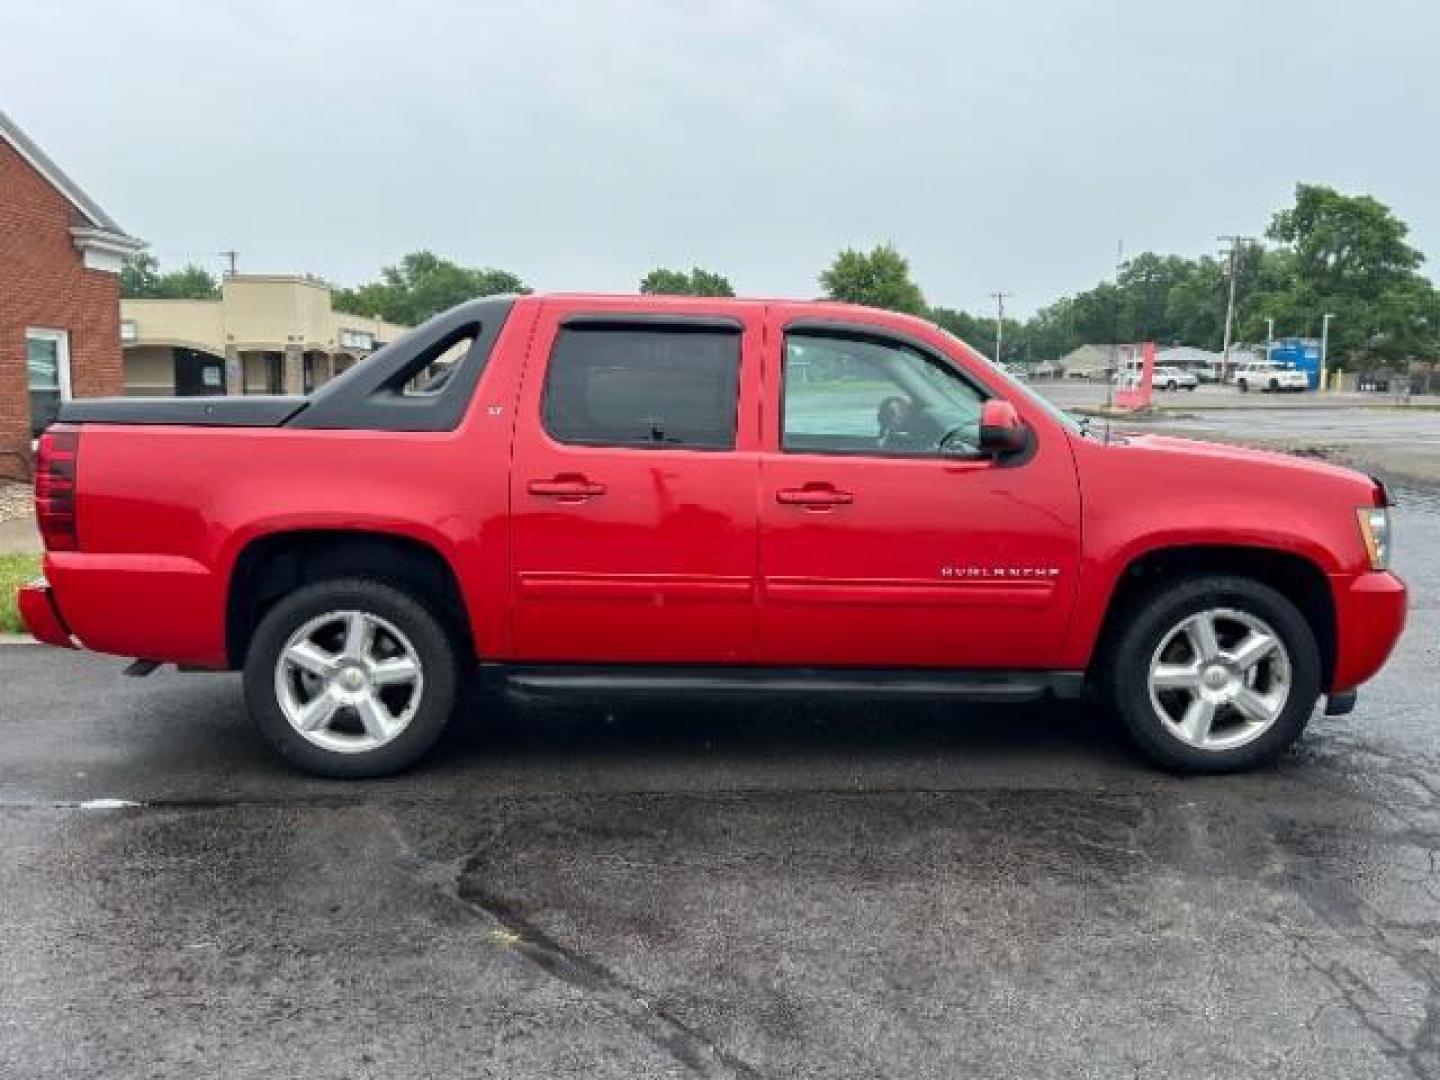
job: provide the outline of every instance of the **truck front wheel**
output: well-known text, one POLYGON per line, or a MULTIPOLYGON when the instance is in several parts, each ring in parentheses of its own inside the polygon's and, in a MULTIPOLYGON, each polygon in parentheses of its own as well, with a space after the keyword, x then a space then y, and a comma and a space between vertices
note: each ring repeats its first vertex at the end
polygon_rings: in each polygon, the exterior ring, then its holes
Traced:
POLYGON ((419 759, 437 740, 452 714, 457 691, 457 650, 442 624, 412 595, 387 583, 363 577, 322 581, 301 588, 275 604, 260 621, 248 650, 244 673, 245 698, 250 716, 262 735, 291 764, 319 776, 355 778, 395 773, 419 759))
POLYGON ((1219 575, 1184 579, 1151 592, 1135 605, 1102 659, 1102 676, 1112 703, 1138 746, 1158 765, 1178 772, 1219 773, 1242 771, 1272 762, 1303 733, 1321 691, 1321 658, 1312 629, 1292 602, 1271 587, 1247 578, 1219 575))

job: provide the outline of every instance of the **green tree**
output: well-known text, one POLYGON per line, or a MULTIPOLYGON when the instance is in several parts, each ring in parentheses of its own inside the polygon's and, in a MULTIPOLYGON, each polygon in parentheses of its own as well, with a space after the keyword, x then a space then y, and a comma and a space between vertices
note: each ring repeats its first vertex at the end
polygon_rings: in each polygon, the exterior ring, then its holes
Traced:
POLYGON ((720 274, 695 267, 688 273, 660 267, 649 272, 641 281, 639 287, 640 293, 650 295, 680 295, 710 297, 733 297, 735 293, 728 279, 720 274))
POLYGON ((121 297, 126 298, 192 299, 215 299, 219 297, 219 287, 213 275, 197 264, 188 263, 179 270, 161 274, 157 258, 142 253, 126 259, 122 267, 120 278, 121 297))
POLYGON ((1267 234, 1271 239, 1288 245, 1293 252, 1295 276, 1320 293, 1356 292, 1376 296, 1389 287, 1407 283, 1424 260, 1420 252, 1404 241, 1409 228, 1383 204, 1369 196, 1347 196, 1321 185, 1299 184, 1294 207, 1276 213, 1267 234))
MULTIPOLYGON (((995 331, 995 319, 945 307, 931 307, 926 316, 933 322, 987 357, 994 351, 995 331)), ((1030 325, 1008 317, 1004 321, 1002 361, 1008 363, 1027 363, 1036 358, 1030 338, 1030 325)))
POLYGON ((1293 206, 1275 214, 1266 236, 1280 244, 1290 272, 1282 278, 1269 282, 1258 298, 1258 308, 1276 319, 1278 332, 1318 335, 1324 313, 1334 314, 1330 341, 1332 362, 1403 364, 1412 358, 1430 358, 1440 352, 1440 324, 1435 317, 1439 302, 1433 285, 1418 272, 1424 256, 1407 242, 1408 228, 1389 208, 1370 196, 1347 196, 1323 185, 1299 184, 1293 206))
MULTIPOLYGON (((1407 242, 1407 227, 1385 205, 1368 196, 1346 196, 1324 186, 1299 184, 1294 206, 1275 215, 1267 235, 1270 244, 1244 243, 1236 255, 1235 341, 1264 341, 1272 318, 1277 336, 1319 336, 1325 312, 1335 316, 1331 329, 1331 362, 1402 364, 1414 359, 1440 358, 1440 292, 1419 272, 1423 256, 1407 242)), ((1143 340, 1186 344, 1217 351, 1222 347, 1229 290, 1228 263, 1207 254, 1198 259, 1144 251, 1120 267, 1116 279, 1050 303, 1022 324, 1005 325, 1006 361, 1057 359, 1080 345, 1143 340)), ((994 319, 937 307, 928 313, 933 320, 984 352, 994 347, 994 319)), ((875 304, 870 257, 850 252, 836 262, 845 261, 844 296, 875 304)), ((881 303, 907 311, 905 303, 881 303)))
POLYGON ((1122 296, 1121 289, 1112 282, 1102 282, 1093 288, 1073 297, 1063 297, 1038 311, 1027 326, 1027 335, 1032 342, 1044 342, 1044 349, 1036 351, 1036 359, 1057 359, 1081 345, 1115 342, 1118 336, 1122 296))
POLYGON ((987 339, 993 341, 993 320, 986 320, 965 311, 938 306, 929 309, 927 316, 930 320, 956 337, 975 348, 982 348, 987 339))
POLYGON ((135 298, 152 297, 158 280, 158 259, 148 254, 141 253, 125 258, 120 274, 120 294, 122 298, 135 298))
POLYGON ((927 313, 927 306, 921 288, 911 279, 908 261, 890 244, 882 244, 867 253, 847 248, 839 254, 829 268, 820 275, 819 282, 830 299, 919 315, 927 313))
POLYGON ((1183 296, 1186 286, 1197 276, 1197 263, 1183 257, 1144 252, 1125 263, 1117 275, 1118 302, 1116 341, 1153 340, 1163 342, 1177 341, 1180 336, 1179 324, 1182 311, 1174 302, 1178 290, 1183 296))
POLYGON ((425 250, 405 255, 398 265, 382 268, 380 280, 355 287, 335 290, 332 301, 338 310, 379 318, 404 325, 415 325, 463 301, 479 297, 509 293, 527 293, 531 290, 513 273, 497 269, 464 267, 425 250))

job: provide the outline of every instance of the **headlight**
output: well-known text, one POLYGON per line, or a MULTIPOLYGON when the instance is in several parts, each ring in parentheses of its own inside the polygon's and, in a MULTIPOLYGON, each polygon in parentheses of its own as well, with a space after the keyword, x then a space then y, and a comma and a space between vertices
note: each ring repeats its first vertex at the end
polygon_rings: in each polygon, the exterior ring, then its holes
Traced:
POLYGON ((1391 545, 1390 518, 1388 508, 1378 507, 1360 507, 1356 512, 1362 538, 1373 570, 1386 570, 1389 566, 1391 545))

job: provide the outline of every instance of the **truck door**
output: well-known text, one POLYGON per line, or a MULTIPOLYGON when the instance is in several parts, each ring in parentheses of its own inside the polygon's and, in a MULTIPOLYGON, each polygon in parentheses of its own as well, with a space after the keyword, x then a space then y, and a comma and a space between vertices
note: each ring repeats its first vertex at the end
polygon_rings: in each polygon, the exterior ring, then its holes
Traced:
POLYGON ((768 663, 895 667, 1019 668, 1051 665, 1065 633, 1076 590, 1079 547, 1079 493, 1073 458, 1065 437, 1053 431, 1020 460, 998 461, 974 454, 981 403, 994 393, 951 355, 938 332, 930 339, 877 326, 814 321, 814 308, 771 308, 766 349, 768 423, 762 459, 759 656, 768 663))
POLYGON ((680 300, 658 312, 622 301, 545 301, 532 338, 520 398, 511 471, 512 543, 511 636, 515 660, 558 662, 748 662, 753 655, 756 562, 758 409, 762 306, 680 300))

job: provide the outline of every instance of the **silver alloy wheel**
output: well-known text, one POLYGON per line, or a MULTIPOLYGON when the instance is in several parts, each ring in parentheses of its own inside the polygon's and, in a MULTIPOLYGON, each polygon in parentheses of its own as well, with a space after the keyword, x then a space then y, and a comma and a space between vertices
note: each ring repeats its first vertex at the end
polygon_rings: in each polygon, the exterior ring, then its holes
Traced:
POLYGON ((369 612, 346 610, 330 612, 309 620, 291 635, 278 655, 275 671, 275 690, 280 708, 295 731, 314 745, 330 751, 353 753, 374 750, 391 742, 407 728, 419 707, 425 686, 420 658, 408 638, 390 622, 369 612))
POLYGON ((1156 714, 1170 734, 1186 744, 1204 750, 1227 750, 1242 746, 1261 736, 1279 720, 1288 700, 1292 684, 1290 657, 1281 638, 1270 625, 1250 613, 1228 608, 1214 608, 1185 617, 1166 634, 1152 655, 1148 677, 1149 698, 1156 714))

